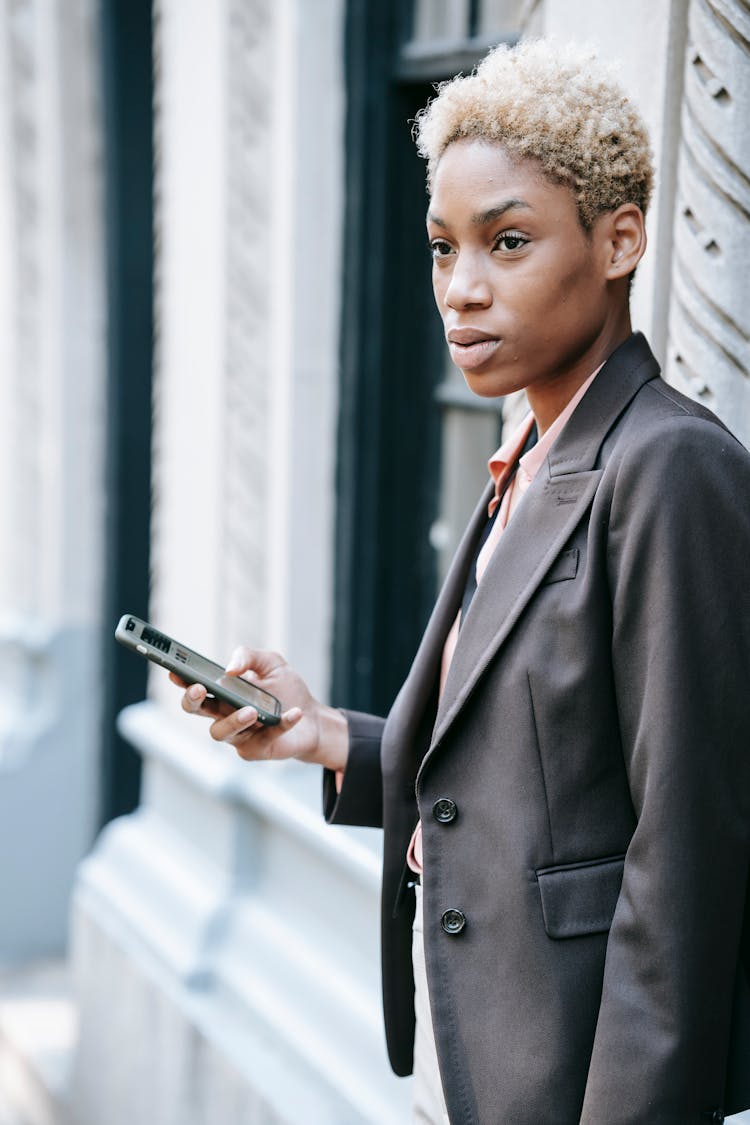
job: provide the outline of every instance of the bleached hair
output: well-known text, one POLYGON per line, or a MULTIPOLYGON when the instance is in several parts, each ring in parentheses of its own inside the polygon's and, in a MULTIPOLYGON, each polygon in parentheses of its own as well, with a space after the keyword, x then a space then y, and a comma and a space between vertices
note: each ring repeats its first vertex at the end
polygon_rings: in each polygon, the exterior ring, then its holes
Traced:
POLYGON ((645 214, 652 190, 653 166, 647 131, 642 119, 615 78, 613 68, 598 60, 591 49, 541 39, 524 41, 512 48, 502 45, 490 50, 471 75, 459 76, 439 86, 437 94, 417 115, 413 131, 420 154, 428 161, 428 186, 431 191, 439 158, 451 142, 466 137, 501 143, 512 157, 535 160, 550 179, 569 186, 575 196, 582 225, 588 230, 598 215, 626 203, 636 203, 645 214))

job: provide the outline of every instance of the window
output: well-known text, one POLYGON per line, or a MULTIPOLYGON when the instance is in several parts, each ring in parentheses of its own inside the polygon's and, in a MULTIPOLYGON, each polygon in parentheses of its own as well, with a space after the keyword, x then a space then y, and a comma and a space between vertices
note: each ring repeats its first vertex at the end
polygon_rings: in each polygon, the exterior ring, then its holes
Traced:
POLYGON ((516 41, 521 3, 497 0, 418 0, 414 5, 392 0, 350 0, 347 21, 347 203, 342 313, 342 370, 339 445, 333 696, 336 703, 385 714, 411 663, 455 544, 487 478, 485 460, 496 448, 500 430, 499 404, 475 400, 450 362, 432 297, 424 218, 426 209, 425 170, 413 144, 409 122, 430 97, 436 82, 472 68, 492 43, 516 41))

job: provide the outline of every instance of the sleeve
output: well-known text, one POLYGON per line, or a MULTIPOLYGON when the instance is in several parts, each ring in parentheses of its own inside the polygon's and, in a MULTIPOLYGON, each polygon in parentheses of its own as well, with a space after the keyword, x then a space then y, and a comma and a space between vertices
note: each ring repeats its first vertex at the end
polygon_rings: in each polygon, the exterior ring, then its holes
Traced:
POLYGON ((612 601, 613 671, 624 756, 637 823, 626 857, 622 885, 608 941, 600 1008, 580 1125, 679 1125, 722 1119, 729 1045, 733 995, 742 932, 750 848, 750 580, 750 455, 718 425, 688 416, 670 423, 656 443, 630 452, 621 464, 613 496, 608 539, 612 601))
POLYGON ((325 769, 323 775, 323 811, 327 823, 377 827, 382 827, 382 778, 380 760, 380 750, 382 731, 386 721, 382 718, 354 711, 343 711, 349 725, 349 754, 341 788, 337 792, 335 771, 325 769))

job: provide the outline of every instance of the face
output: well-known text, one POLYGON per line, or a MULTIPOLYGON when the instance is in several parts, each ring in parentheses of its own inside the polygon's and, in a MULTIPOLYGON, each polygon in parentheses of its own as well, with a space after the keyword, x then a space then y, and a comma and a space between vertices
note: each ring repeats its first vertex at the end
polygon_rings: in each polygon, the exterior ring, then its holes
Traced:
POLYGON ((546 178, 533 161, 512 161, 501 145, 480 140, 460 140, 449 145, 437 165, 427 223, 433 266, 433 287, 453 362, 461 369, 471 390, 481 396, 501 396, 525 387, 533 410, 537 400, 567 399, 613 349, 611 342, 615 304, 606 271, 612 255, 612 242, 600 235, 598 219, 590 233, 582 229, 571 190, 546 178))

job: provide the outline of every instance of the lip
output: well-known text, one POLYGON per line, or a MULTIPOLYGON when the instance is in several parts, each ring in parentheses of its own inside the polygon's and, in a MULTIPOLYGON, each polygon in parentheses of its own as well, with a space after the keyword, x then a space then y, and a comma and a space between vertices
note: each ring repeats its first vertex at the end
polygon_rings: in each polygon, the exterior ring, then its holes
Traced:
POLYGON ((497 341, 498 337, 473 327, 467 326, 459 328, 452 328, 447 332, 446 337, 449 344, 457 344, 461 346, 470 346, 477 343, 482 343, 490 341, 497 341))
POLYGON ((480 367, 488 361, 501 345, 502 339, 472 327, 450 329, 446 335, 453 363, 460 369, 464 371, 473 370, 480 367))

